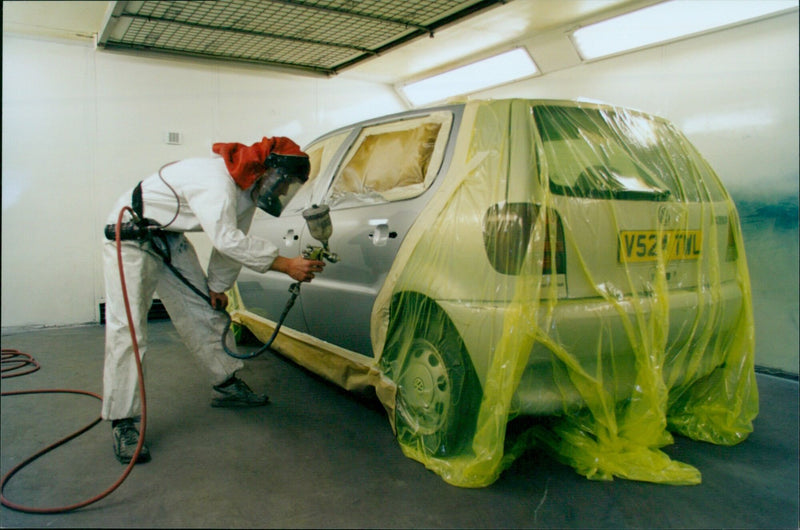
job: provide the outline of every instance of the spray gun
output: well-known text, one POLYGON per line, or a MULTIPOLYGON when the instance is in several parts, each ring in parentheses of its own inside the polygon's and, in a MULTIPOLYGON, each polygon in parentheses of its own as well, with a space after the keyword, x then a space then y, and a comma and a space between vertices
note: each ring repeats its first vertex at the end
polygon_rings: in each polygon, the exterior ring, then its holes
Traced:
POLYGON ((306 221, 311 236, 322 243, 322 247, 308 245, 302 254, 304 258, 312 260, 320 260, 325 259, 331 263, 335 263, 339 261, 337 254, 329 251, 328 245, 328 241, 332 233, 332 225, 329 213, 329 207, 326 205, 312 205, 312 207, 303 211, 303 216, 306 221))

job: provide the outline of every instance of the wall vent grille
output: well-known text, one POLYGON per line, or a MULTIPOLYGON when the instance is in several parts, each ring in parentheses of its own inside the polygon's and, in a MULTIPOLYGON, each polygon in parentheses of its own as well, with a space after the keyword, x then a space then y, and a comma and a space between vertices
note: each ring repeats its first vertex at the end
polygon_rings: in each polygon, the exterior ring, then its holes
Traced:
POLYGON ((165 135, 165 143, 172 145, 180 145, 182 142, 182 134, 179 132, 166 132, 165 135))

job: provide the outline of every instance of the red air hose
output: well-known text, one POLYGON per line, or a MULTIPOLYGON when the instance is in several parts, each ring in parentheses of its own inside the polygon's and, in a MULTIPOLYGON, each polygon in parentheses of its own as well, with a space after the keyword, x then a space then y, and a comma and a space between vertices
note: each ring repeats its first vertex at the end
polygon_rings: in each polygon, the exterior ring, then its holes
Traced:
MULTIPOLYGON (((96 418, 93 422, 83 428, 27 458, 4 475, 0 484, 0 501, 2 505, 14 510, 31 513, 44 514, 61 513, 76 510, 94 503, 104 498, 120 486, 130 473, 138 458, 144 443, 146 428, 146 403, 143 373, 141 363, 141 359, 129 302, 125 280, 121 249, 120 230, 123 215, 125 211, 133 212, 131 208, 126 206, 119 213, 116 225, 116 238, 117 254, 121 286, 129 328, 131 335, 138 376, 141 407, 141 417, 139 441, 130 462, 116 482, 104 491, 89 499, 67 506, 44 508, 31 507, 17 504, 6 499, 2 493, 8 481, 21 469, 41 456, 77 437, 89 430, 101 421, 101 417, 96 418)), ((2 377, 13 377, 38 370, 38 364, 30 355, 14 350, 7 350, 3 349, 3 361, 33 363, 36 367, 23 373, 19 373, 2 377), (15 358, 20 355, 29 359, 21 361, 15 358)), ((102 401, 102 396, 91 392, 80 390, 54 389, 2 392, 0 395, 4 396, 41 393, 66 393, 88 395, 96 398, 102 401)))

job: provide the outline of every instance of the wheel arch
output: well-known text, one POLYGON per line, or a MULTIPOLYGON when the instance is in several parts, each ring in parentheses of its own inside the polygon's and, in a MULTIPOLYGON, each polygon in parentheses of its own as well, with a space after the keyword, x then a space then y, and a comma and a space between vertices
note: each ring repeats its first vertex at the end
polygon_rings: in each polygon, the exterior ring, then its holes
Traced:
POLYGON ((447 313, 435 300, 419 292, 406 291, 393 294, 390 306, 389 324, 384 352, 378 362, 383 375, 396 383, 398 388, 398 399, 396 411, 396 421, 411 428, 404 431, 412 437, 403 437, 407 442, 423 445, 434 454, 453 455, 470 447, 483 393, 482 387, 463 339, 447 313), (433 415, 434 405, 448 404, 440 408, 442 416, 433 415), (446 393, 439 394, 434 386, 446 393), (408 406, 401 409, 401 402, 408 406))

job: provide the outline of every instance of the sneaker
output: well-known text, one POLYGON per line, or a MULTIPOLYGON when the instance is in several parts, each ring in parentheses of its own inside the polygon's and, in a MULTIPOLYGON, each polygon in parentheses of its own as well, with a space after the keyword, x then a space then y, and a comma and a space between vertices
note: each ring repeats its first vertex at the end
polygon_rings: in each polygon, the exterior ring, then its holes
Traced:
MULTIPOLYGON (((129 418, 112 422, 112 432, 114 452, 117 459, 123 464, 128 464, 134 455, 137 446, 139 441, 139 433, 134 424, 132 419, 129 418)), ((149 448, 144 443, 135 463, 144 463, 150 461, 150 455, 149 448)))
POLYGON ((269 402, 269 398, 263 394, 255 394, 245 382, 233 376, 224 383, 212 387, 218 396, 212 399, 211 407, 248 407, 265 405, 269 402))

